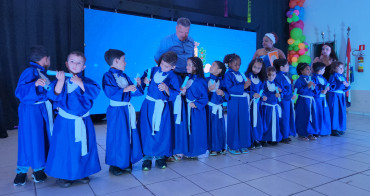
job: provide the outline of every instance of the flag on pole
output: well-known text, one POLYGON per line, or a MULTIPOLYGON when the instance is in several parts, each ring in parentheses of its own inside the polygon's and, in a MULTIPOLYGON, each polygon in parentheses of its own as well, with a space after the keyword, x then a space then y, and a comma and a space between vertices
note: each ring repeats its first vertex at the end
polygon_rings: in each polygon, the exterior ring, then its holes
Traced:
MULTIPOLYGON (((351 48, 349 34, 348 36, 347 43, 346 60, 346 78, 348 83, 350 83, 350 76, 351 68, 350 70, 351 54, 351 48)), ((346 97, 347 107, 350 107, 351 105, 351 101, 350 90, 346 92, 346 97)))

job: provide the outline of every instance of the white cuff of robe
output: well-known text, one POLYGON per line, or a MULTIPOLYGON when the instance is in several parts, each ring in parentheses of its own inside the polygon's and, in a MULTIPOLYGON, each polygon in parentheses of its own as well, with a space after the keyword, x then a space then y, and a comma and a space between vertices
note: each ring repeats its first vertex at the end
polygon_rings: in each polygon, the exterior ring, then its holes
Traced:
POLYGON ((83 118, 88 116, 90 115, 89 112, 86 113, 82 116, 78 116, 70 114, 63 110, 64 109, 59 108, 59 110, 58 114, 64 118, 68 119, 75 120, 75 142, 81 142, 81 156, 85 156, 87 153, 87 139, 86 126, 83 120, 83 118))

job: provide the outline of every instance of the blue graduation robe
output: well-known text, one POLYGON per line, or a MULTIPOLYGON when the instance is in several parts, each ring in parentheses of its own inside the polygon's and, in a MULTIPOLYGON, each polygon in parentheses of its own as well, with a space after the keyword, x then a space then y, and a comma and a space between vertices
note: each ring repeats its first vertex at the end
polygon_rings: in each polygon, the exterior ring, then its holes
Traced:
POLYGON ((244 84, 245 82, 239 71, 235 71, 229 68, 225 75, 224 80, 227 92, 229 93, 230 97, 227 104, 228 105, 227 122, 227 143, 228 147, 232 150, 240 150, 243 148, 247 148, 251 146, 251 137, 249 109, 249 95, 244 88, 244 84))
POLYGON ((196 75, 189 74, 189 81, 192 80, 192 84, 188 87, 186 91, 187 106, 187 110, 191 112, 186 114, 190 116, 190 127, 188 123, 189 131, 189 152, 184 154, 187 156, 194 157, 203 154, 205 154, 208 148, 207 141, 207 127, 206 112, 205 107, 208 102, 208 95, 207 84, 204 78, 199 77, 196 75), (189 108, 189 102, 193 102, 197 108, 195 108, 189 108))
MULTIPOLYGON (((108 106, 106 115, 107 121, 106 155, 106 159, 105 160, 106 164, 115 166, 124 169, 130 166, 131 163, 134 164, 142 158, 142 152, 140 138, 137 129, 132 129, 130 123, 130 116, 129 107, 134 107, 129 105, 121 106, 116 106, 112 105, 108 106)), ((123 92, 123 89, 128 86, 133 84, 128 76, 123 71, 112 68, 110 68, 108 72, 104 74, 102 83, 104 92, 109 99, 120 103, 124 102, 129 103, 132 96, 139 96, 143 95, 143 90, 140 85, 135 92, 123 92), (123 82, 119 83, 120 78, 123 82)), ((136 118, 136 112, 134 114, 136 118)))
POLYGON ((330 85, 330 89, 328 93, 328 102, 330 113, 332 130, 343 131, 347 130, 346 129, 346 105, 345 92, 347 92, 350 88, 350 86, 346 87, 343 85, 343 81, 346 81, 345 77, 341 74, 335 73, 330 76, 329 81, 330 85))
POLYGON ((47 91, 44 87, 40 86, 36 87, 35 82, 41 77, 39 73, 40 72, 46 76, 46 70, 41 66, 34 62, 30 62, 30 66, 20 76, 15 93, 16 97, 21 101, 18 108, 19 125, 18 130, 18 157, 17 166, 26 167, 31 167, 34 169, 45 167, 46 159, 49 146, 49 141, 50 133, 47 108, 44 102, 48 100, 47 91))
POLYGON ((264 87, 264 82, 263 82, 259 79, 258 75, 253 74, 253 72, 249 72, 248 74, 247 72, 247 77, 251 79, 251 84, 248 90, 251 100, 250 110, 251 122, 251 128, 252 142, 256 141, 260 141, 262 140, 263 132, 264 132, 261 113, 261 108, 262 98, 258 99, 254 98, 253 96, 256 92, 258 95, 262 89, 263 91, 264 87))
MULTIPOLYGON (((145 156, 172 156, 173 145, 172 143, 173 139, 172 134, 173 120, 171 120, 171 116, 173 112, 170 109, 168 101, 174 101, 179 93, 179 89, 180 85, 177 77, 172 70, 168 72, 162 72, 160 67, 152 67, 151 70, 151 81, 148 87, 147 98, 143 101, 140 113, 140 117, 139 121, 140 129, 139 128, 140 133, 143 151, 145 156), (157 131, 153 129, 154 124, 153 119, 153 115, 155 112, 155 101, 152 100, 156 100, 164 103, 162 114, 159 114, 157 117, 161 119, 159 126, 159 130, 157 131), (158 89, 158 85, 163 82, 168 86, 170 94, 168 95, 165 91, 161 91, 158 89)), ((145 72, 142 78, 146 77, 148 73, 145 72)), ((142 83, 144 88, 146 85, 142 83)))
POLYGON ((326 85, 328 84, 327 80, 321 75, 315 74, 313 74, 312 80, 317 84, 315 88, 315 92, 314 99, 315 97, 316 106, 317 122, 315 123, 316 127, 315 128, 321 136, 322 135, 327 135, 331 134, 331 126, 330 113, 326 98, 326 94, 321 94, 321 91, 326 89, 326 85))
POLYGON ((281 110, 280 106, 278 102, 278 99, 275 94, 276 94, 275 87, 278 85, 273 81, 266 81, 264 85, 264 91, 263 96, 267 96, 267 100, 262 103, 262 110, 263 124, 264 130, 263 134, 262 141, 267 141, 278 142, 282 140, 282 135, 280 132, 280 123, 279 119, 281 116, 281 110))
POLYGON ((282 111, 282 116, 280 119, 280 129, 282 136, 283 139, 287 139, 290 136, 296 136, 295 120, 295 116, 294 105, 292 98, 293 97, 291 80, 286 75, 286 73, 279 71, 276 76, 275 81, 280 88, 282 89, 281 96, 281 102, 278 103, 280 104, 282 111))
POLYGON ((296 124, 296 130, 299 136, 306 137, 310 135, 317 134, 319 133, 316 129, 315 131, 315 125, 317 117, 316 110, 316 106, 314 98, 314 93, 315 91, 308 87, 309 76, 307 76, 301 75, 297 80, 295 84, 295 88, 297 88, 297 93, 299 94, 298 99, 296 103, 296 121, 295 126, 296 124))
MULTIPOLYGON (((83 80, 85 91, 83 91, 76 85, 71 83, 67 77, 61 93, 57 96, 54 92, 54 90, 57 80, 53 81, 51 85, 51 89, 48 93, 48 95, 52 100, 56 101, 59 108, 58 114, 55 120, 53 135, 50 144, 50 148, 45 171, 49 176, 69 180, 75 180, 83 178, 98 172, 101 170, 97 149, 95 131, 93 123, 89 115, 87 115, 93 105, 93 101, 98 95, 100 91, 100 88, 97 83, 79 73, 78 76, 83 80), (67 113, 75 116, 82 117, 83 122, 86 127, 87 150, 87 154, 83 155, 83 150, 84 148, 82 140, 79 142, 74 141, 77 140, 75 126, 76 120, 63 117, 61 109, 67 113)), ((82 130, 80 134, 84 134, 82 130)))
POLYGON ((225 88, 224 82, 221 77, 213 76, 215 75, 210 74, 210 77, 206 78, 207 83, 209 87, 215 83, 216 90, 208 92, 208 99, 211 105, 206 105, 207 119, 207 130, 208 146, 208 150, 213 151, 220 151, 226 148, 226 134, 225 119, 223 114, 222 103, 228 99, 228 94, 225 88), (216 94, 217 89, 221 89, 225 93, 224 97, 216 94), (218 107, 220 110, 213 109, 213 107, 218 107), (218 106, 210 106, 213 104, 218 106), (216 111, 216 113, 213 112, 216 111))

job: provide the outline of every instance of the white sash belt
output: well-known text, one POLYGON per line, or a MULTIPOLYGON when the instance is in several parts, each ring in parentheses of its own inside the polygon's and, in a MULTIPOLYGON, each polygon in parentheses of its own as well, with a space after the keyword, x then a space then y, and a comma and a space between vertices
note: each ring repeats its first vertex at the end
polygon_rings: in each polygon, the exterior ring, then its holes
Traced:
POLYGON ((323 98, 324 98, 324 103, 325 107, 327 107, 326 94, 320 94, 320 97, 323 98))
POLYGON ((178 96, 177 94, 174 104, 174 110, 173 112, 176 116, 175 124, 176 122, 176 124, 180 124, 181 122, 182 109, 182 105, 181 94, 179 94, 178 96))
POLYGON ((208 102, 208 105, 212 107, 212 114, 217 115, 217 112, 220 120, 223 116, 222 104, 215 104, 211 102, 208 102))
POLYGON ((340 90, 335 90, 337 91, 333 91, 331 92, 337 93, 344 94, 344 91, 340 90))
POLYGON ((272 141, 276 141, 276 132, 277 134, 276 125, 276 106, 278 109, 278 115, 280 119, 282 116, 282 112, 281 108, 279 104, 270 104, 263 102, 262 104, 266 106, 272 107, 273 108, 272 113, 272 141))
POLYGON ((314 109, 314 113, 316 113, 316 103, 314 97, 305 95, 300 95, 300 97, 306 98, 310 99, 310 121, 312 122, 313 117, 311 116, 313 116, 312 109, 311 110, 313 104, 314 109))
POLYGON ((259 116, 257 116, 258 112, 257 114, 258 110, 258 105, 259 99, 253 98, 252 102, 253 106, 253 127, 257 127, 257 119, 258 121, 257 117, 259 116))
POLYGON ((150 101, 155 102, 154 111, 152 119, 152 135, 155 135, 155 131, 159 131, 160 129, 161 119, 164 107, 164 103, 166 102, 168 102, 160 99, 155 99, 147 95, 146 98, 146 99, 150 101))
POLYGON ((120 102, 112 100, 110 100, 110 106, 114 107, 127 106, 128 106, 129 115, 130 131, 130 145, 131 143, 131 139, 132 129, 136 129, 136 113, 135 109, 131 103, 129 102, 120 102))
POLYGON ((190 136, 191 134, 191 110, 192 108, 190 107, 190 103, 194 102, 195 100, 192 101, 188 99, 185 101, 187 101, 187 105, 188 117, 188 131, 190 136))
POLYGON ((291 100, 291 106, 292 108, 294 121, 292 122, 295 122, 296 116, 295 110, 294 107, 294 100, 291 100))
POLYGON ((45 101, 34 103, 36 104, 40 104, 45 103, 47 111, 48 116, 49 126, 50 136, 52 136, 53 130, 53 116, 52 105, 50 101, 48 100, 46 101, 45 101))
POLYGON ((75 142, 81 142, 81 156, 85 156, 87 153, 87 139, 86 126, 83 120, 83 118, 88 116, 90 115, 89 112, 86 113, 82 116, 78 116, 70 114, 63 110, 64 109, 59 108, 59 110, 58 114, 64 118, 68 119, 75 120, 75 142))

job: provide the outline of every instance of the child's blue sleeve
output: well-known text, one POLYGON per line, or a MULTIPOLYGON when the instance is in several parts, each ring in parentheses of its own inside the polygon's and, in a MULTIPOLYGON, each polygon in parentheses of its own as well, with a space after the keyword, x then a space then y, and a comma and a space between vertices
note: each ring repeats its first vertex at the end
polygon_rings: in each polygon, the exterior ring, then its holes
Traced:
POLYGON ((39 79, 35 72, 35 69, 27 68, 21 75, 19 79, 15 93, 16 97, 22 102, 36 102, 44 100, 47 96, 47 90, 43 89, 45 88, 41 86, 35 87, 35 82, 39 79))
POLYGON ((83 92, 80 88, 80 91, 79 91, 81 95, 90 100, 92 100, 96 99, 99 94, 101 89, 98 84, 94 81, 90 79, 85 77, 82 81, 83 81, 85 91, 83 92))
POLYGON ((226 88, 229 94, 242 95, 244 92, 244 83, 237 84, 232 81, 232 77, 233 77, 232 75, 227 73, 226 75, 225 73, 225 78, 224 80, 226 88))
POLYGON ((173 72, 171 75, 171 77, 170 82, 168 86, 169 92, 169 100, 171 101, 175 101, 177 96, 180 92, 180 85, 179 81, 177 77, 173 72))
MULTIPOLYGON (((104 74, 102 83, 103 89, 104 92, 107 97, 112 100, 122 102, 129 102, 131 98, 131 93, 129 92, 123 92, 123 89, 119 87, 113 75, 108 72, 104 74)), ((128 81, 129 85, 133 83, 126 77, 126 78, 128 81)))
POLYGON ((296 82, 295 87, 298 91, 296 92, 300 95, 308 95, 314 92, 312 90, 311 88, 308 88, 308 83, 303 79, 305 78, 299 78, 296 82))
POLYGON ((202 109, 207 105, 208 101, 208 91, 206 81, 202 79, 199 79, 194 82, 195 84, 196 89, 194 94, 193 94, 196 99, 194 102, 197 108, 195 108, 200 110, 202 109))

